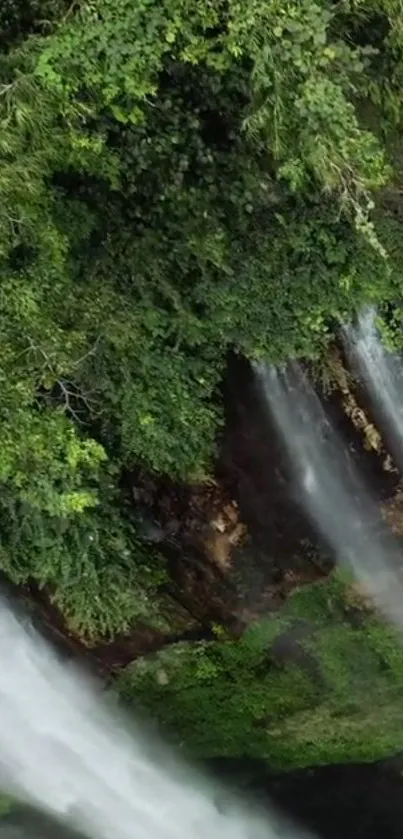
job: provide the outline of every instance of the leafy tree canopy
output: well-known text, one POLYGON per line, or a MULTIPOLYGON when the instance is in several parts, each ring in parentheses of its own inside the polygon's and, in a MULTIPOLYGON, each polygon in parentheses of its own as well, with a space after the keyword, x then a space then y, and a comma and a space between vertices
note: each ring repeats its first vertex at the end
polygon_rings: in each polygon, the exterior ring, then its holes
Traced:
POLYGON ((398 187, 401 155, 403 14, 399 0, 213 0, 77 0, 70 5, 60 0, 7 0, 0 12, 0 352, 2 453, 0 457, 0 510, 3 566, 15 579, 35 578, 53 587, 57 598, 85 631, 116 631, 136 615, 143 557, 126 509, 117 503, 118 473, 136 463, 181 479, 200 479, 208 470, 222 418, 218 387, 229 347, 277 361, 295 355, 318 355, 334 323, 368 300, 393 301, 400 289, 399 222, 392 236, 385 193, 398 187), (69 600, 66 567, 75 580, 85 563, 90 584, 69 600), (89 534, 96 535, 97 551, 87 550, 89 534), (128 565, 137 584, 128 588, 128 565))

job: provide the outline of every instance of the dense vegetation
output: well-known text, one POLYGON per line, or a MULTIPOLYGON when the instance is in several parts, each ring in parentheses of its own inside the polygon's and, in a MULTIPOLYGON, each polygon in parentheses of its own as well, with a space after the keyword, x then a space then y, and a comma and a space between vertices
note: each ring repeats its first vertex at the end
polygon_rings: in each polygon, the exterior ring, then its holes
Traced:
POLYGON ((355 589, 336 576, 293 593, 282 612, 251 624, 240 641, 229 640, 219 635, 215 641, 174 645, 132 664, 120 678, 119 686, 123 696, 139 710, 151 711, 164 733, 199 757, 258 758, 267 760, 270 766, 281 770, 312 765, 373 761, 403 750, 403 709, 401 699, 403 683, 403 652, 400 639, 364 608, 355 589))
POLYGON ((399 0, 198 0, 3 0, 0 11, 0 389, 0 566, 17 582, 31 578, 48 586, 72 625, 89 634, 113 634, 138 616, 158 610, 157 591, 163 575, 162 562, 142 547, 119 484, 122 473, 136 465, 186 481, 202 479, 209 472, 221 424, 220 384, 229 348, 274 360, 319 355, 337 321, 371 298, 386 303, 400 295, 398 194, 401 156, 403 19, 399 0))

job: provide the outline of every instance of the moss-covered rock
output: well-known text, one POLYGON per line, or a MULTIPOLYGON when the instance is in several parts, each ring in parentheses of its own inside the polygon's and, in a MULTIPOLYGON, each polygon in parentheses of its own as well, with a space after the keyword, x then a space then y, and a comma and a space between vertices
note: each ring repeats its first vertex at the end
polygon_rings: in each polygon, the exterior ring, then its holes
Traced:
POLYGON ((326 581, 295 591, 282 611, 251 625, 240 640, 228 640, 218 628, 215 641, 176 644, 129 666, 120 677, 118 687, 123 697, 158 720, 162 728, 197 757, 215 756, 265 758, 274 767, 283 769, 318 764, 375 760, 403 749, 403 648, 396 634, 379 620, 348 582, 336 574, 326 581))

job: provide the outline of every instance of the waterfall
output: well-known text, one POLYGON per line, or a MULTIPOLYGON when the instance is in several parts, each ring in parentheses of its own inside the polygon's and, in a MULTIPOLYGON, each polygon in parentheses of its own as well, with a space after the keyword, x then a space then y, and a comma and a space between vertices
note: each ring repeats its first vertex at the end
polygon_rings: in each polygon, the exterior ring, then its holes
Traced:
POLYGON ((376 327, 376 310, 370 307, 359 315, 356 325, 345 326, 343 330, 346 349, 353 367, 356 368, 368 392, 380 427, 384 429, 392 455, 399 468, 403 471, 403 367, 401 358, 387 351, 383 345, 378 331, 376 327))
POLYGON ((270 820, 250 807, 228 799, 217 802, 217 790, 183 766, 163 747, 147 737, 139 725, 135 729, 118 709, 107 705, 94 685, 74 668, 63 663, 29 624, 19 621, 3 599, 0 603, 1 666, 0 671, 0 788, 50 813, 70 827, 94 839, 248 839, 301 838, 303 834, 273 815, 270 820))
POLYGON ((349 455, 332 426, 319 399, 306 375, 295 362, 281 370, 265 365, 256 365, 256 371, 261 384, 265 400, 288 452, 290 470, 294 479, 296 499, 304 508, 315 526, 333 550, 339 562, 350 568, 388 618, 403 626, 403 579, 401 567, 401 552, 393 536, 384 526, 377 506, 366 491, 349 455))

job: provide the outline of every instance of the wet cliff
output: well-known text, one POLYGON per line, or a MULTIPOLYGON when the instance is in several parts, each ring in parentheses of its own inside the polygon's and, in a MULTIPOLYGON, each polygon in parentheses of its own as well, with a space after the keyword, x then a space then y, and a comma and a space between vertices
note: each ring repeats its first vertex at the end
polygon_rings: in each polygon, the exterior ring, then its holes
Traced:
POLYGON ((101 638, 88 640, 72 630, 52 603, 51 592, 39 589, 33 582, 24 588, 24 595, 36 603, 47 626, 76 653, 80 651, 89 656, 102 671, 115 672, 140 656, 177 642, 211 637, 218 625, 233 637, 239 637, 249 623, 263 613, 279 610, 293 589, 326 576, 333 565, 331 558, 322 549, 304 514, 292 500, 281 443, 270 423, 249 364, 242 358, 233 357, 229 359, 227 378, 223 384, 226 419, 224 431, 218 443, 217 455, 211 477, 201 485, 180 485, 166 478, 135 469, 122 477, 122 493, 130 506, 139 537, 150 552, 157 550, 164 563, 164 578, 158 590, 158 615, 138 622, 129 632, 110 641, 101 638))
MULTIPOLYGON (((164 733, 194 756, 262 759, 281 770, 333 763, 378 760, 403 748, 403 709, 400 698, 403 687, 403 649, 397 636, 383 624, 360 587, 334 567, 334 559, 310 525, 293 491, 283 445, 268 415, 250 365, 243 358, 230 357, 223 389, 226 411, 225 426, 211 479, 200 486, 185 486, 136 470, 124 476, 121 490, 129 497, 142 540, 164 556, 166 574, 159 591, 160 621, 136 623, 126 635, 89 642, 71 632, 47 594, 30 585, 23 591, 30 603, 34 602, 50 633, 73 655, 83 655, 108 681, 112 678, 128 705, 152 715, 164 733)), ((403 534, 403 500, 399 473, 376 426, 359 381, 351 375, 340 347, 331 347, 323 368, 307 367, 326 406, 327 411, 374 496, 379 498, 379 518, 401 538, 403 534)))

